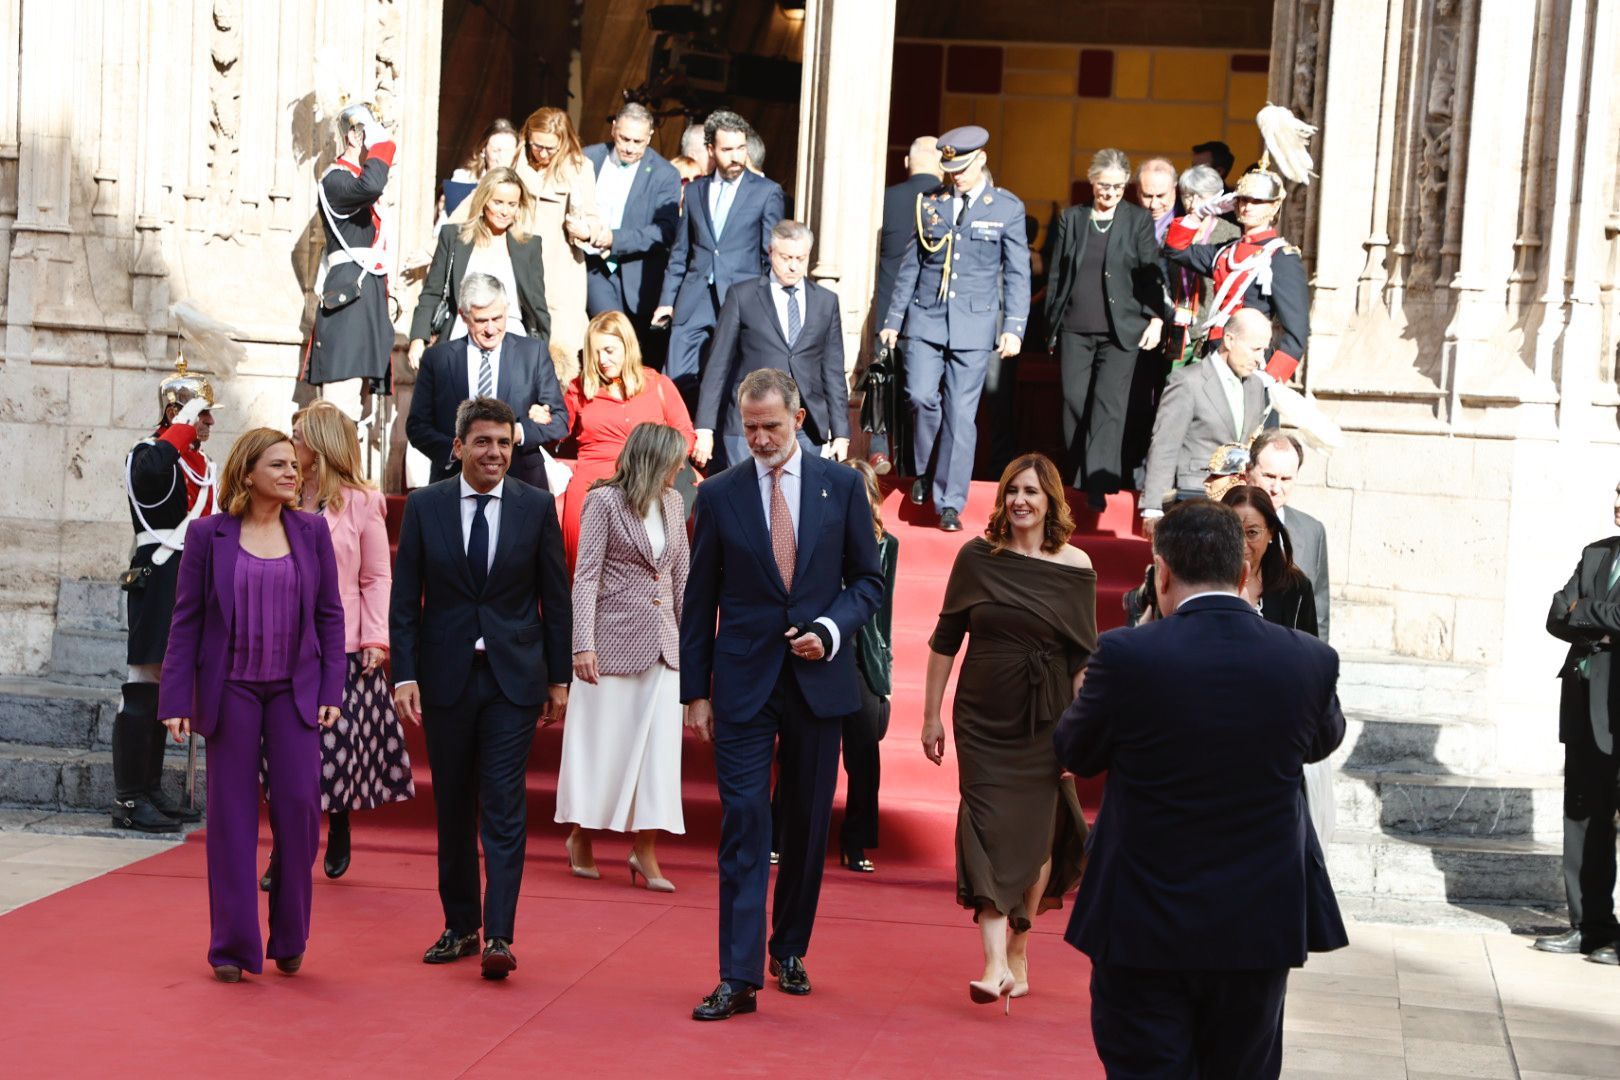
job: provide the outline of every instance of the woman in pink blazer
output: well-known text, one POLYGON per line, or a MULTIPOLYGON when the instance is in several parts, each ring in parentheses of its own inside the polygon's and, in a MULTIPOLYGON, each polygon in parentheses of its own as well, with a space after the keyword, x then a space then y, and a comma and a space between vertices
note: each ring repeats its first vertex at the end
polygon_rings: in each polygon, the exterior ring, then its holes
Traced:
POLYGON ((589 833, 595 829, 636 834, 628 863, 633 883, 639 874, 651 891, 675 891, 658 866, 654 848, 657 830, 684 833, 681 793, 682 708, 678 689, 679 623, 689 563, 684 505, 673 483, 688 454, 686 437, 671 426, 643 422, 629 433, 612 476, 595 484, 584 499, 573 591, 573 638, 575 685, 570 699, 559 772, 556 821, 574 824, 566 845, 573 874, 598 879, 589 833))
MULTIPOLYGON (((414 783, 402 728, 394 709, 383 667, 387 654, 391 561, 387 534, 385 497, 361 476, 358 437, 354 422, 336 406, 322 400, 295 415, 292 436, 302 476, 301 509, 324 517, 331 535, 344 614, 347 667, 342 717, 322 738, 322 806, 330 823, 323 869, 330 879, 343 876, 351 858, 349 812, 414 797, 414 783)), ((261 884, 266 889, 275 872, 275 854, 261 884)))

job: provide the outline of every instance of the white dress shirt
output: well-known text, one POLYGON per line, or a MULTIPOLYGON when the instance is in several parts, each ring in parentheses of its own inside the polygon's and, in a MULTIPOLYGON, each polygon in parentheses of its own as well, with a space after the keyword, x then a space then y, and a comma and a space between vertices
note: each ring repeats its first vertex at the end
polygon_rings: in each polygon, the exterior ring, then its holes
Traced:
POLYGON ((1231 369, 1224 357, 1217 356, 1213 358, 1217 375, 1233 418, 1234 429, 1238 441, 1244 441, 1246 436, 1244 429, 1244 391, 1242 382, 1231 369))
MULTIPOLYGON (((796 343, 789 333, 788 304, 789 298, 785 288, 773 272, 769 276, 769 290, 783 338, 791 346, 796 343)), ((807 306, 807 281, 802 279, 795 287, 793 299, 799 309, 800 335, 803 333, 807 306)))
POLYGON ((953 196, 952 203, 952 223, 959 223, 965 210, 965 205, 970 205, 981 197, 988 184, 988 178, 981 174, 981 180, 966 194, 966 204, 964 204, 963 196, 959 194, 953 196))
MULTIPOLYGON (((471 339, 467 338, 467 400, 478 397, 479 373, 482 359, 480 347, 471 339)), ((502 350, 502 342, 497 342, 495 348, 491 350, 490 361, 492 377, 492 394, 498 396, 502 350)), ((524 417, 520 416, 514 426, 514 445, 523 445, 524 430, 522 423, 524 417)), ((457 319, 457 325, 465 327, 461 321, 457 319)))
MULTIPOLYGON (((795 537, 795 551, 798 545, 802 469, 804 458, 795 435, 792 455, 783 465, 779 484, 791 518, 795 537)), ((753 458, 760 490, 765 521, 768 533, 771 516, 772 486, 772 470, 753 458)), ((841 636, 837 625, 824 615, 814 620, 828 629, 832 644, 824 659, 829 660, 835 655, 840 646, 841 636)))
POLYGON ((616 230, 621 227, 629 194, 641 162, 626 164, 621 161, 615 149, 610 148, 597 175, 596 192, 598 214, 610 229, 616 230))
MULTIPOLYGON (((504 478, 487 494, 494 497, 485 507, 484 514, 488 532, 488 563, 486 570, 493 566, 499 535, 504 478)), ((464 555, 470 542, 470 533, 477 509, 477 492, 462 475, 459 479, 461 531, 464 555)), ((485 640, 481 636, 474 644, 475 652, 485 652, 485 640)))

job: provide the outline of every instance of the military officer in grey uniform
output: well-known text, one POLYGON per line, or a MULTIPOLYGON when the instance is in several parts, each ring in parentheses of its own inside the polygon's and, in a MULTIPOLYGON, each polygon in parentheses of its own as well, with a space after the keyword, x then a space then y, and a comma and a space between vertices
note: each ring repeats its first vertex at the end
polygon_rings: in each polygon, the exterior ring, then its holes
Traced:
POLYGON ((917 196, 915 232, 910 239, 880 336, 890 348, 903 336, 907 392, 915 417, 915 460, 920 474, 910 493, 912 502, 921 505, 931 494, 944 531, 958 531, 974 463, 978 403, 992 356, 1011 357, 1020 351, 1030 306, 1030 262, 1023 204, 1014 194, 991 183, 986 168, 987 130, 970 125, 945 132, 937 143, 947 184, 938 191, 917 196))

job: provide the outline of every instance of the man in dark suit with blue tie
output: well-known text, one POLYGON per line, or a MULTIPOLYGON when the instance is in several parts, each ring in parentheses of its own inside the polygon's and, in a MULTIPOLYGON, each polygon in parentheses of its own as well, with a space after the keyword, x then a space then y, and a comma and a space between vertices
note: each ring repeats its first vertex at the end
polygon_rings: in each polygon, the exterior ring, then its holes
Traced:
POLYGON ((511 466, 513 476, 533 486, 548 490, 543 444, 564 438, 570 428, 566 406, 544 340, 506 332, 507 298, 499 280, 488 274, 468 273, 459 288, 460 315, 467 335, 445 339, 426 351, 422 357, 406 423, 407 441, 431 461, 433 482, 455 476, 463 469, 453 450, 458 412, 461 403, 475 397, 492 397, 504 401, 519 419, 511 466), (544 420, 530 419, 532 405, 542 406, 544 420))
POLYGON ((1278 1077, 1281 1067, 1283 1009, 1288 970, 1304 963, 1307 952, 1344 946, 1346 940, 1304 802, 1302 766, 1329 756, 1345 735, 1336 693, 1339 662, 1335 650, 1307 634, 1267 622, 1240 595, 1246 568, 1243 529, 1231 508, 1197 499, 1166 512, 1154 532, 1154 566, 1162 620, 1104 634, 1087 666, 1082 689, 1053 732, 1059 762, 1079 776, 1108 775, 1067 940, 1092 959, 1092 1028, 1097 1051, 1110 1077, 1278 1077))
POLYGON ((587 311, 593 317, 607 310, 627 313, 647 348, 647 330, 661 291, 671 247, 681 220, 681 182, 679 172, 649 145, 654 126, 654 115, 643 105, 631 101, 622 106, 612 125, 613 142, 588 145, 583 151, 596 176, 597 213, 602 223, 587 257, 587 311))
POLYGON ((687 723, 702 740, 713 740, 722 814, 720 846, 719 986, 692 1011, 696 1020, 718 1020, 753 1011, 766 974, 765 895, 770 873, 772 760, 779 751, 780 862, 771 915, 769 972, 786 994, 804 995, 812 988, 802 959, 808 949, 824 864, 843 718, 859 710, 854 636, 881 603, 884 586, 865 488, 858 472, 805 453, 796 438, 805 415, 795 381, 783 371, 762 368, 745 377, 739 389, 740 413, 751 456, 698 487, 691 561, 681 625, 681 696, 687 707, 687 723))
MULTIPOLYGON (((1562 863, 1571 930, 1539 938, 1534 946, 1541 951, 1567 954, 1584 953, 1591 962, 1620 966, 1614 896, 1616 880, 1616 819, 1620 809, 1620 754, 1616 738, 1620 708, 1620 680, 1614 673, 1615 637, 1620 634, 1620 537, 1609 537, 1587 545, 1568 583, 1553 597, 1547 620, 1547 632, 1570 646, 1559 674, 1562 683, 1558 737, 1565 747, 1563 848, 1562 863)), ((1620 527, 1620 489, 1615 488, 1614 521, 1620 527)))
POLYGON ((543 726, 563 719, 572 674, 570 585, 554 498, 508 475, 517 420, 505 402, 481 396, 463 403, 457 413, 454 449, 461 473, 410 494, 406 504, 393 573, 390 630, 395 704, 402 718, 425 728, 438 829, 438 887, 446 925, 442 934, 424 955, 424 963, 445 964, 478 952, 480 925, 486 937, 481 967, 484 978, 503 979, 517 966, 511 950, 526 843, 526 766, 537 718, 543 726), (481 836, 487 885, 480 918, 478 845, 481 836))
POLYGON ((715 164, 713 172, 692 182, 685 193, 683 221, 677 231, 654 324, 672 324, 665 374, 677 383, 690 410, 695 410, 703 361, 720 307, 732 286, 767 271, 770 233, 784 213, 784 196, 779 184, 748 169, 747 138, 751 128, 736 112, 714 111, 704 123, 705 136, 715 164))
POLYGON ((849 436, 848 390, 838 296, 805 278, 814 236, 801 222, 783 219, 772 230, 769 275, 734 285, 721 309, 709 357, 705 367, 695 419, 697 438, 694 459, 700 467, 714 461, 714 472, 749 458, 735 392, 749 372, 773 367, 791 374, 799 386, 806 418, 798 439, 812 454, 842 461, 847 455, 849 436))

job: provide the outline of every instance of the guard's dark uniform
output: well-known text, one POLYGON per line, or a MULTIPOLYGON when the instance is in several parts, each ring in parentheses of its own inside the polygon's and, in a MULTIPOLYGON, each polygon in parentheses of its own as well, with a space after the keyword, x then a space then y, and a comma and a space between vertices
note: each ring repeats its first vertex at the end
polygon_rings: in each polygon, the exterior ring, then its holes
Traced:
MULTIPOLYGON (((181 527, 198 496, 210 501, 203 512, 211 511, 212 492, 208 458, 199 450, 190 450, 197 436, 192 425, 174 424, 132 448, 126 471, 132 524, 138 541, 129 569, 134 572, 127 595, 129 633, 127 663, 133 666, 161 664, 164 659, 181 558, 177 549, 156 565, 154 559, 163 546, 156 537, 181 527)), ((183 530, 171 541, 177 545, 183 543, 183 530)))
POLYGON ((318 295, 330 269, 353 261, 343 247, 345 242, 366 268, 358 298, 337 310, 327 311, 319 302, 305 367, 305 380, 314 386, 364 377, 374 394, 391 394, 391 357, 395 335, 389 316, 387 280, 380 270, 382 223, 376 207, 386 187, 397 145, 392 142, 380 142, 369 148, 363 165, 357 166, 340 157, 319 180, 331 217, 322 209, 319 215, 325 239, 322 276, 316 290, 318 295), (334 223, 342 235, 342 243, 333 229, 334 223))
POLYGON ((1281 238, 1274 229, 1258 230, 1221 245, 1190 243, 1202 221, 1189 214, 1173 222, 1165 237, 1165 254, 1173 264, 1184 266, 1212 279, 1214 285, 1207 342, 1202 352, 1212 351, 1230 314, 1242 308, 1258 310, 1273 322, 1274 346, 1267 354, 1266 371, 1285 383, 1301 363, 1309 333, 1310 292, 1298 249, 1281 238))

